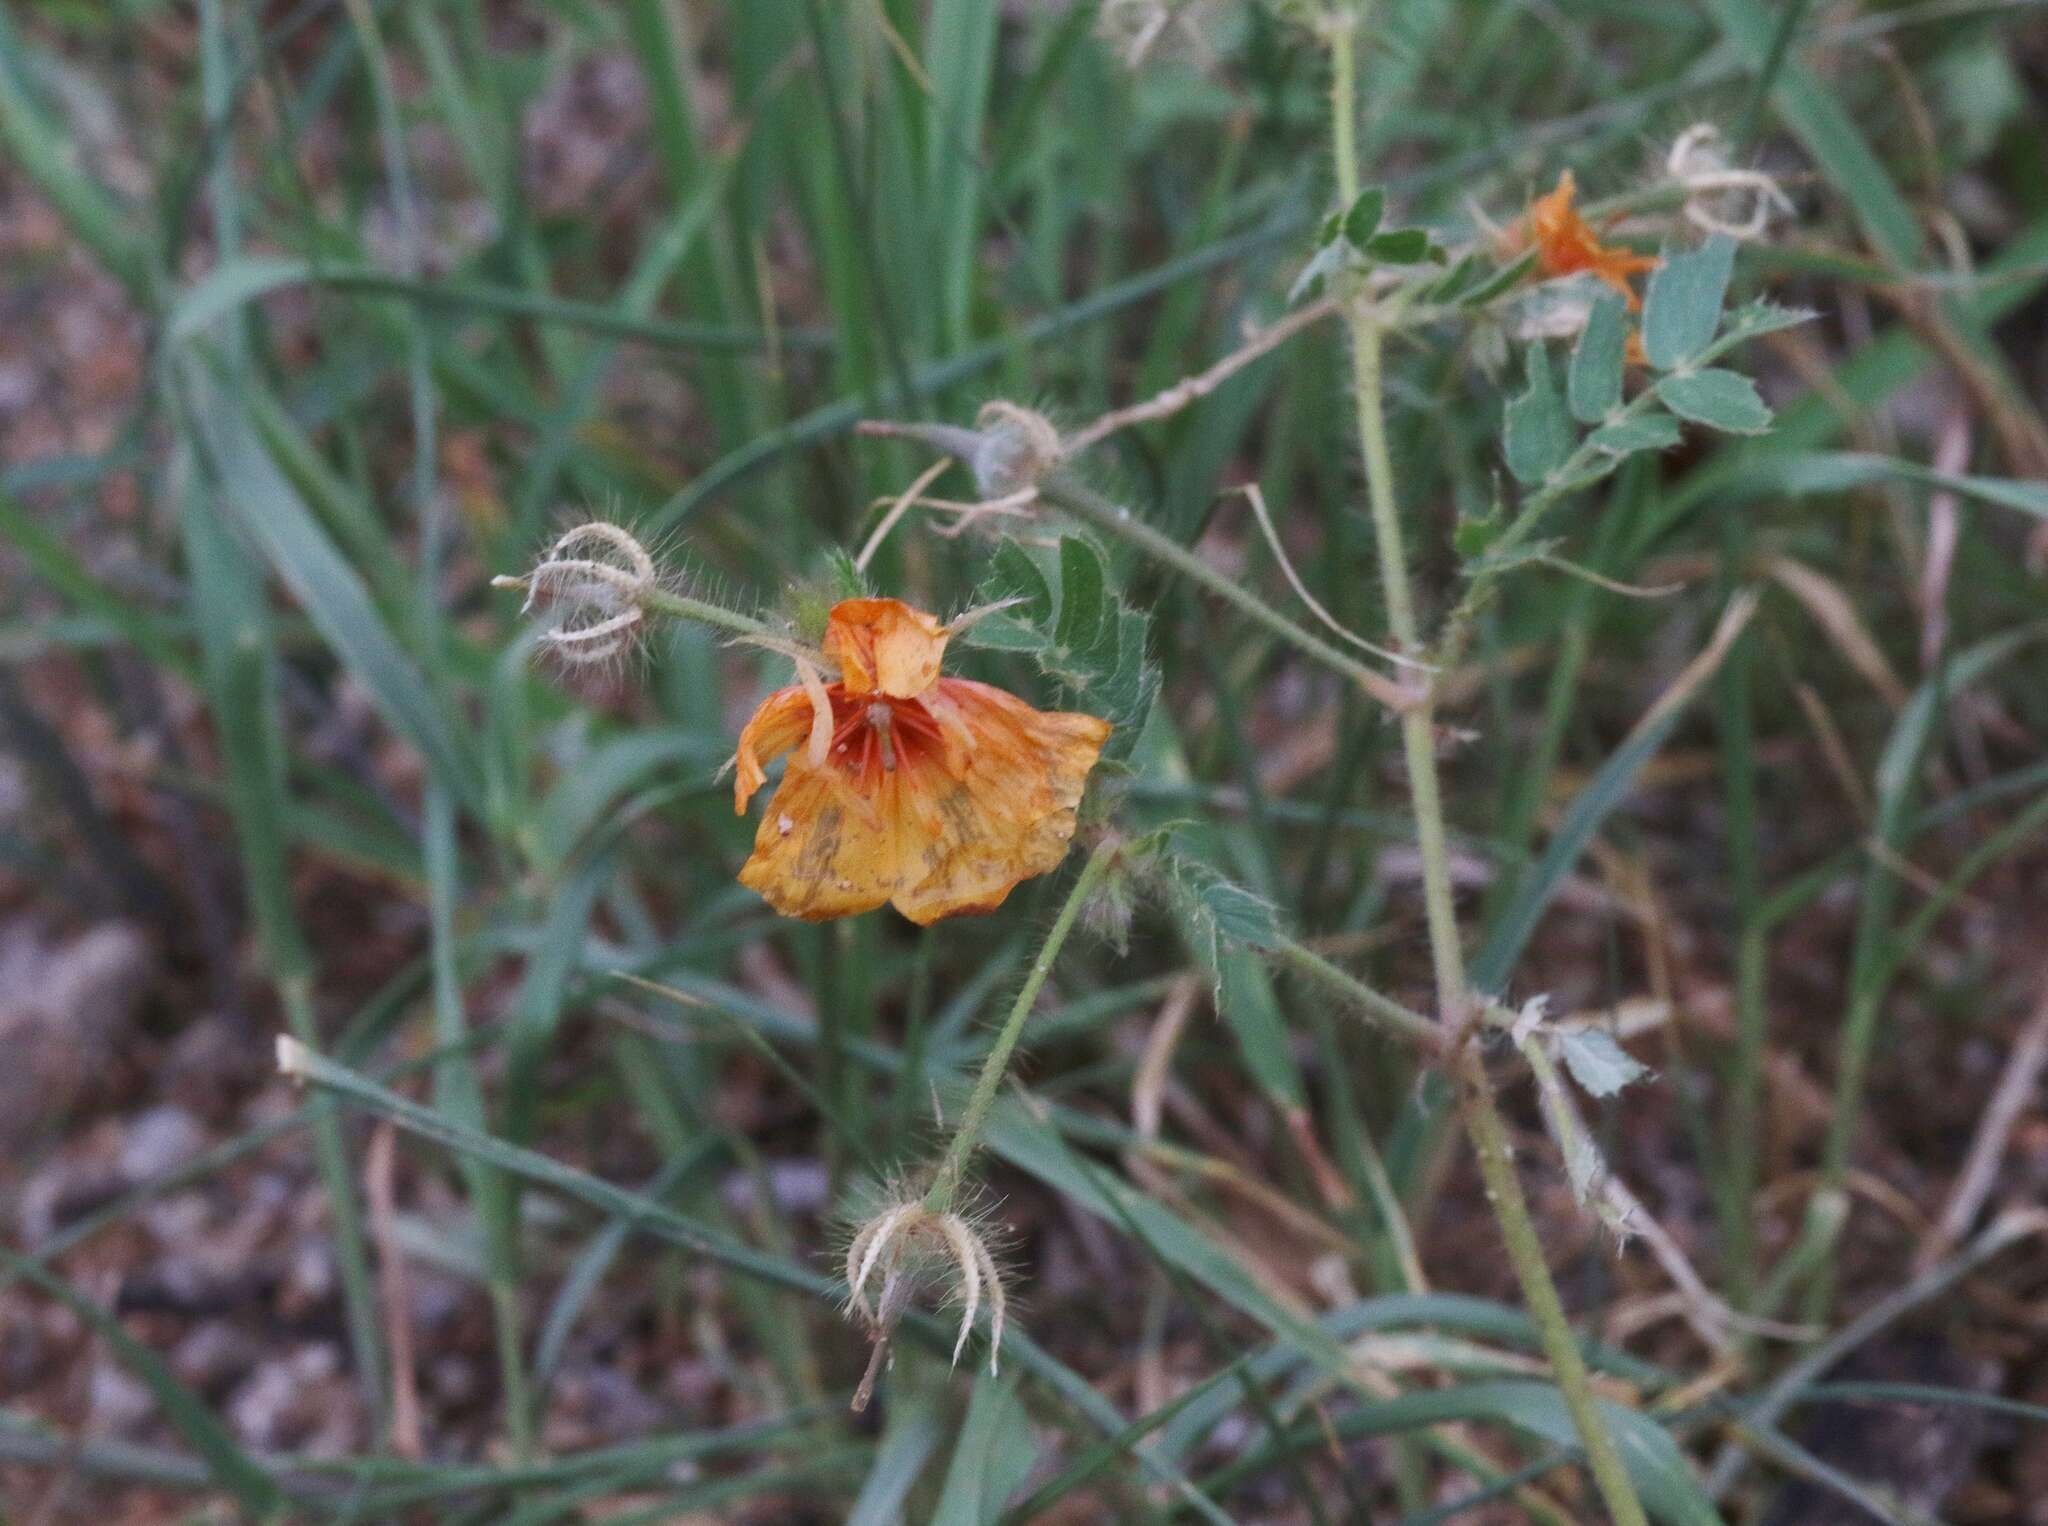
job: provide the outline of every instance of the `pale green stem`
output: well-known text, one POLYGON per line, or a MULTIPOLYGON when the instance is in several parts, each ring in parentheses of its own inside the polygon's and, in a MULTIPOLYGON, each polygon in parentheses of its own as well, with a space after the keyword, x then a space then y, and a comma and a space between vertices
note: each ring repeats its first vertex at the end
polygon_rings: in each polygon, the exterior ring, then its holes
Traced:
MULTIPOLYGON (((836 665, 819 652, 764 621, 715 604, 685 596, 654 585, 626 588, 621 585, 626 595, 643 613, 695 622, 729 634, 737 640, 808 662, 828 675, 836 671, 836 665)), ((500 575, 491 580, 494 587, 522 590, 532 587, 535 575, 500 575)))
POLYGON ((1460 1110, 1473 1143, 1485 1188, 1530 1314, 1537 1325, 1557 1384, 1585 1450, 1595 1485, 1617 1526, 1648 1526, 1645 1513, 1592 1392, 1590 1376, 1545 1260, 1542 1244, 1514 1167, 1511 1142, 1477 1049, 1469 1050, 1459 1066, 1460 1110))
MULTIPOLYGON (((1426 917, 1439 1002, 1438 1019, 1449 1032, 1463 1024, 1468 1006, 1463 959, 1449 870, 1449 855, 1435 759, 1434 723, 1435 685, 1400 718, 1404 757, 1411 791, 1422 870, 1426 917)), ((1405 553, 1383 414, 1382 334, 1375 314, 1355 304, 1345 312, 1352 339, 1358 423, 1390 629, 1403 652, 1419 655, 1420 641, 1408 585, 1405 553)))
POLYGON ((986 1058, 925 1200, 925 1208, 936 1214, 950 1211, 978 1143, 989 1113, 1030 1014, 1053 967, 1084 906, 1108 872, 1116 850, 1115 842, 1106 839, 1090 855, 1047 935, 986 1058))
MULTIPOLYGON (((1478 1050, 1468 1048, 1456 1064, 1461 1115, 1477 1156, 1483 1181, 1531 1317, 1537 1325, 1557 1383, 1585 1450, 1597 1489, 1618 1526, 1647 1526, 1646 1516, 1591 1391, 1589 1373, 1555 1287, 1513 1163, 1510 1140, 1478 1050)), ((1432 693, 1402 716, 1403 748, 1423 869, 1424 899, 1443 1035, 1452 1043, 1464 1025, 1469 1003, 1455 911, 1434 746, 1432 693)), ((1380 318, 1368 304, 1356 301, 1345 309, 1351 336, 1358 424, 1391 633, 1404 651, 1417 654, 1420 644, 1409 585, 1391 462, 1384 429, 1380 318)), ((1356 146, 1356 28, 1363 16, 1333 19, 1326 32, 1332 65, 1331 117, 1340 206, 1350 206, 1360 191, 1356 146)))
POLYGON ((639 595, 639 604, 649 612, 692 621, 745 639, 772 643, 779 647, 788 644, 788 637, 778 632, 764 622, 714 604, 657 588, 639 595))

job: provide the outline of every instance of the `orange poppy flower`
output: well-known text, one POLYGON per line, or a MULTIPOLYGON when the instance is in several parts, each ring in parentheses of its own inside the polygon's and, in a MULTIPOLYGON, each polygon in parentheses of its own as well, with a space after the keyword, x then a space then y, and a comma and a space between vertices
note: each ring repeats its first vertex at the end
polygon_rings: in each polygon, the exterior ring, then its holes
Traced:
POLYGON ((1602 244, 1596 230, 1575 210, 1575 178, 1569 169, 1562 172, 1555 190, 1531 202, 1527 215, 1509 230, 1507 248, 1517 253, 1533 244, 1538 252, 1537 266, 1544 276, 1553 278, 1587 271, 1623 295, 1630 311, 1638 310, 1642 304, 1630 281, 1630 276, 1655 269, 1661 263, 1657 258, 1602 244))
POLYGON ((784 915, 820 921, 863 912, 889 902, 918 925, 997 908, 1017 883, 1055 868, 1068 850, 1085 781, 1112 727, 1087 714, 1042 712, 990 684, 940 676, 941 660, 950 632, 933 617, 892 598, 842 600, 830 612, 822 650, 842 668, 838 682, 791 685, 767 697, 744 728, 738 741, 734 804, 741 814, 765 780, 764 761, 791 754, 739 878, 784 915))

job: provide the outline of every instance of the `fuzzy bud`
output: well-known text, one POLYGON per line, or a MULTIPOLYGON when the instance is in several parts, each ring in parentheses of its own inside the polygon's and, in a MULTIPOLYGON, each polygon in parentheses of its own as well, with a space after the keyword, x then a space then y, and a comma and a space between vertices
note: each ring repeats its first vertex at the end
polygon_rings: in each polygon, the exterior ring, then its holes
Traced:
POLYGON ((975 421, 982 440, 970 464, 983 499, 1005 500, 1030 494, 1044 474, 1058 464, 1064 453, 1057 429, 1043 414, 1004 400, 992 400, 981 408, 975 421))

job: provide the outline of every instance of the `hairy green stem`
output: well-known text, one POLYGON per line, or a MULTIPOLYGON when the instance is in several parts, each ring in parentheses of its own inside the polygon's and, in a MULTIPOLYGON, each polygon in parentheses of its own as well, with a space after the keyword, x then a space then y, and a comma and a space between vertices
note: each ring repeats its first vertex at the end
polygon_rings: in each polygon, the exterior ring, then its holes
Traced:
MULTIPOLYGON (((818 651, 769 623, 722 606, 676 593, 651 582, 637 587, 622 579, 617 590, 644 614, 691 621, 728 634, 739 641, 772 650, 796 660, 805 661, 829 675, 837 666, 818 651)), ((501 575, 492 579, 493 587, 524 590, 533 588, 544 571, 519 576, 501 575)))
POLYGON ((1487 1196, 1531 1317, 1536 1323, 1560 1391, 1585 1450, 1596 1487, 1617 1526, 1647 1526, 1646 1515, 1593 1394, 1589 1373, 1545 1259, 1542 1243, 1514 1168, 1512 1143, 1477 1049, 1468 1051, 1457 1069, 1460 1111, 1473 1144, 1487 1196))
POLYGON ((987 1117, 1034 1005, 1083 907, 1108 872, 1117 849, 1114 840, 1104 840, 1090 855, 1051 927, 986 1058, 925 1200, 925 1207, 934 1214, 950 1211, 987 1121, 987 1117))
MULTIPOLYGON (((1225 601, 1303 653, 1359 686, 1368 696, 1392 710, 1405 710, 1416 698, 1409 689, 1355 659, 1271 607, 1255 593, 1202 560, 1192 551, 1086 484, 1069 471, 1057 467, 1046 472, 1035 485, 1039 499, 1112 538, 1128 544, 1150 560, 1181 575, 1225 601)), ((911 439, 955 458, 971 469, 987 438, 982 432, 950 426, 878 420, 863 421, 859 431, 868 436, 911 439)))
MULTIPOLYGON (((1545 1260, 1542 1246, 1514 1167, 1510 1140, 1479 1052, 1468 1047, 1455 1064, 1461 1114, 1515 1273, 1606 1507, 1618 1526, 1647 1526, 1647 1518, 1592 1394, 1590 1377, 1545 1260)), ((1432 722, 1434 692, 1402 714, 1403 749, 1423 870, 1424 899, 1441 1025, 1446 1041, 1456 1043, 1470 1005, 1451 883, 1432 722)), ((1380 317, 1362 299, 1347 306, 1358 423, 1390 629, 1401 649, 1414 654, 1420 647, 1384 422, 1380 317)), ((1360 192, 1355 136, 1357 16, 1332 17, 1324 33, 1331 57, 1331 120, 1340 205, 1349 206, 1360 192)))
POLYGON ((1272 949, 1272 958, 1325 986, 1377 1028, 1417 1045, 1425 1054, 1433 1054, 1442 1048, 1443 1035, 1438 1023, 1372 989, 1316 951, 1292 939, 1284 939, 1272 949))
POLYGON ((790 645, 788 637, 762 621, 709 602, 698 600, 656 587, 641 594, 638 602, 648 612, 699 623, 744 639, 770 644, 780 648, 790 645))

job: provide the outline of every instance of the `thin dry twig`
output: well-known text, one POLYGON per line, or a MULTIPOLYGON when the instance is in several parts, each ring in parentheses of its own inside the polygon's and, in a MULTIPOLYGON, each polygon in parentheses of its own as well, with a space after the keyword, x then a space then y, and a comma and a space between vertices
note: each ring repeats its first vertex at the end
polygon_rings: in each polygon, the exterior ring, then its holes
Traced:
POLYGON ((1433 674, 1438 670, 1429 664, 1370 642, 1352 632, 1340 622, 1313 596, 1289 558, 1280 540, 1259 485, 1248 481, 1235 490, 1245 497, 1269 547, 1290 587, 1301 601, 1322 624, 1340 638, 1371 654, 1397 664, 1433 674))
POLYGON ((2048 1062, 2048 981, 2044 981, 2038 1004, 2016 1040, 1999 1081, 1981 1117, 1964 1164, 1930 1234, 1923 1241, 1914 1263, 1916 1272, 1923 1271, 1946 1255, 1961 1241, 1989 1197, 2013 1131, 2024 1108, 2033 1097, 2048 1062))
POLYGON ((1764 559, 1760 569, 1787 590, 1812 616, 1849 665, 1865 678, 1892 709, 1904 706, 1909 693, 1846 594, 1838 585, 1800 562, 1784 557, 1764 559))
POLYGON ((1794 698, 1816 741, 1829 771, 1860 822, 1866 825, 1872 820, 1875 808, 1868 789, 1856 768, 1845 738, 1819 694, 1812 685, 1795 678, 1790 682, 1794 698))
POLYGON ((1168 417, 1212 392, 1232 375, 1323 319, 1338 313, 1342 302, 1334 296, 1314 300, 1249 337, 1245 344, 1202 372, 1179 381, 1149 399, 1106 414, 1066 438, 1062 453, 1070 458, 1123 428, 1168 417))
POLYGON ((1683 591, 1685 585, 1678 582, 1653 585, 1632 584, 1606 576, 1592 569, 1553 555, 1543 555, 1533 558, 1538 564, 1580 579, 1612 593, 1629 598, 1651 600, 1669 597, 1683 591))
MULTIPOLYGON (((1920 656, 1923 671, 1931 672, 1938 668, 1948 635, 1947 596, 1960 536, 1961 512, 1958 494, 1943 489, 1930 495, 1928 506, 1928 530, 1918 594, 1922 620, 1920 656)), ((1944 420, 1935 450, 1935 470, 1954 476, 1968 467, 1972 441, 1969 415, 1957 408, 1944 420)))
POLYGON ((877 525, 855 558, 854 565, 857 571, 865 572, 874 555, 903 516, 921 501, 921 495, 952 463, 942 456, 930 464, 894 501, 893 505, 877 525))
POLYGON ((417 1461, 425 1455, 410 1314, 410 1291, 406 1260, 397 1229, 395 1198, 396 1127, 388 1118, 375 1124, 366 1153, 364 1169, 365 1197, 372 1239, 377 1249, 380 1300, 391 1359, 391 1447, 398 1455, 417 1461))
POLYGON ((1631 739, 1659 722, 1670 711, 1687 703, 1694 692, 1716 672, 1729 649, 1754 616, 1758 605, 1758 596, 1754 590, 1744 589, 1729 600, 1707 644, 1677 676, 1659 697, 1644 713, 1630 733, 1631 739))
POLYGON ((1163 1095, 1177 1046, 1202 990, 1201 982, 1190 974, 1174 981, 1148 1032, 1131 1084, 1132 1129, 1139 1139, 1148 1142, 1158 1139, 1163 1110, 1163 1095))
MULTIPOLYGON (((1830 1368, 1913 1310, 1948 1290, 1998 1253, 2024 1239, 2048 1233, 2048 1210, 2031 1207, 2006 1211, 1953 1258, 1917 1273, 1907 1284, 1874 1303, 1841 1330, 1815 1346, 1783 1372, 1744 1417, 1754 1427, 1773 1427, 1800 1394, 1830 1368)), ((1724 1500, 1743 1478, 1750 1458, 1733 1442, 1723 1448, 1709 1473, 1706 1486, 1710 1498, 1724 1500)))

